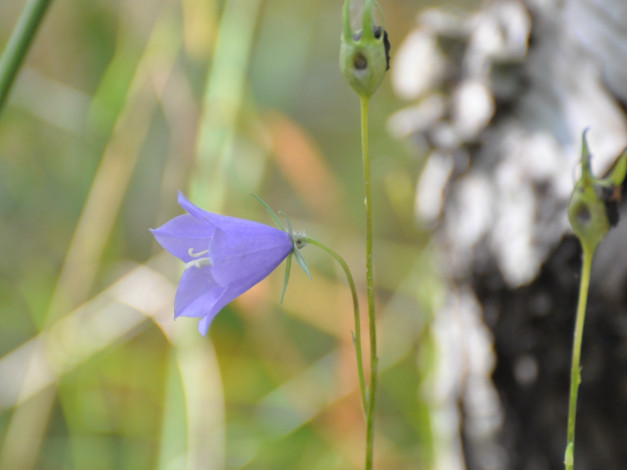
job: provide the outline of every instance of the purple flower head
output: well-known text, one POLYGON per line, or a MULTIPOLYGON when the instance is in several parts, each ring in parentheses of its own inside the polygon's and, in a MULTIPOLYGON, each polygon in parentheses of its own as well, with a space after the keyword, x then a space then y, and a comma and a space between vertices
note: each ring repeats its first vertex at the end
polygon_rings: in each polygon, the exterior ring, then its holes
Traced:
POLYGON ((160 245, 169 252, 185 262, 185 270, 179 283, 175 298, 175 317, 184 316, 200 318, 199 330, 205 336, 212 321, 222 308, 269 275, 294 249, 294 243, 290 234, 278 229, 252 221, 210 213, 199 208, 186 199, 180 191, 177 202, 189 213, 174 218, 160 227, 151 231, 160 245))

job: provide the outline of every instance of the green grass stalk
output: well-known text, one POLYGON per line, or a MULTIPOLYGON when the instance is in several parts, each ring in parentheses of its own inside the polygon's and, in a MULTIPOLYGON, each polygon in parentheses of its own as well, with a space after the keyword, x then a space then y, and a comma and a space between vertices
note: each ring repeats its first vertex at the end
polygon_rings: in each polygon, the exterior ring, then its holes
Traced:
POLYGON ((0 58, 0 114, 3 109, 14 81, 43 18, 51 0, 29 0, 25 6, 23 11, 10 37, 3 54, 0 58))

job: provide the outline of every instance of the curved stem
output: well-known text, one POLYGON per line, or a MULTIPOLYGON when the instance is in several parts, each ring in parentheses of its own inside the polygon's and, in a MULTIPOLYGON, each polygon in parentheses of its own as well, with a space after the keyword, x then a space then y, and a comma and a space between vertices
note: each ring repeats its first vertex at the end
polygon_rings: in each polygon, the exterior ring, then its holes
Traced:
POLYGON ((25 6, 23 11, 13 31, 0 60, 0 113, 5 103, 12 84, 17 74, 25 56, 51 0, 29 0, 25 6))
POLYGON ((376 331, 376 320, 374 298, 373 265, 373 218, 370 169, 368 129, 369 98, 360 97, 362 154, 364 178, 366 217, 366 273, 369 329, 370 343, 370 385, 368 391, 368 407, 366 413, 366 470, 371 470, 373 465, 374 435, 374 417, 378 371, 378 365, 376 331))
POLYGON ((595 249, 582 244, 583 248, 583 257, 579 295, 576 317, 572 355, 570 393, 567 432, 567 444, 564 461, 566 470, 573 470, 574 462, 575 422, 576 416, 578 390, 581 379, 580 374, 580 364, 581 350, 585 317, 592 261, 595 249))
POLYGON ((345 260, 336 252, 324 244, 314 239, 307 237, 301 237, 303 242, 316 246, 322 249, 332 256, 341 266, 346 276, 351 291, 354 310, 355 331, 353 337, 353 341, 356 349, 357 365, 362 403, 362 407, 365 413, 367 408, 367 403, 363 363, 361 337, 361 325, 359 308, 357 291, 352 274, 345 260))

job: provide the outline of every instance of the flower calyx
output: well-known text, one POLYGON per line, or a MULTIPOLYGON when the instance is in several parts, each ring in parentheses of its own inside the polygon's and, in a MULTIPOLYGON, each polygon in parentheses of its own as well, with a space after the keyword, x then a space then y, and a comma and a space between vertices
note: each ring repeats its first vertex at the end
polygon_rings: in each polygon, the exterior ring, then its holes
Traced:
POLYGON ((340 57, 340 68, 345 78, 353 89, 363 98, 368 98, 372 96, 380 85, 385 73, 389 68, 389 55, 390 45, 387 33, 383 27, 374 24, 374 6, 380 11, 380 8, 376 0, 365 0, 361 31, 352 32, 350 21, 350 0, 345 0, 343 11, 343 30, 341 38, 340 57))
POLYGON ((291 225, 291 222, 283 212, 279 211, 279 213, 285 220, 285 225, 278 216, 268 204, 256 194, 252 193, 252 196, 264 207, 279 229, 289 234, 293 244, 293 249, 286 259, 286 269, 284 279, 284 284, 280 300, 281 304, 282 303, 287 287, 291 270, 292 255, 295 257, 297 262, 301 268, 311 280, 311 274, 308 266, 300 250, 306 246, 306 238, 304 234, 300 232, 294 232, 291 225))

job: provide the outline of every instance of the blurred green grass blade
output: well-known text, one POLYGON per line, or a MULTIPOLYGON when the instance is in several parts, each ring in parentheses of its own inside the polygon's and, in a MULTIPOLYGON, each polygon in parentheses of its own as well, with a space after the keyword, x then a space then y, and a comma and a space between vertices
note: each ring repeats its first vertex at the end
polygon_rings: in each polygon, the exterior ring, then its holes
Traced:
POLYGON ((222 208, 229 179, 226 174, 233 158, 233 149, 237 123, 246 86, 246 78, 260 3, 260 0, 226 0, 221 18, 218 38, 211 68, 208 74, 203 101, 203 112, 200 125, 197 146, 198 169, 191 183, 191 199, 201 201, 213 211, 218 211, 222 208))
POLYGON ((51 0, 29 0, 26 5, 13 31, 0 60, 0 113, 1 113, 10 91, 12 85, 40 24, 50 3, 51 0))
POLYGON ((172 470, 185 469, 187 460, 186 455, 187 438, 186 427, 186 406, 185 395, 175 350, 170 348, 168 365, 167 380, 164 404, 163 420, 161 434, 161 443, 159 449, 158 470, 172 470))
POLYGON ((39 452, 37 451, 46 437, 47 419, 41 419, 42 414, 47 418, 55 400, 55 390, 48 388, 32 397, 14 410, 0 450, 0 469, 11 469, 30 470, 36 468, 39 452))
POLYGON ((188 469, 221 470, 225 469, 225 413, 222 381, 215 350, 211 342, 197 333, 196 328, 179 328, 170 339, 176 350, 176 358, 185 400, 187 437, 186 464, 188 469))
POLYGON ((86 199, 64 262, 47 314, 47 324, 51 323, 81 302, 85 301, 92 286, 101 259, 124 201, 129 184, 160 99, 160 90, 155 84, 160 83, 157 77, 170 75, 182 45, 182 40, 178 18, 172 15, 170 6, 166 3, 154 25, 125 96, 124 104, 115 122, 111 136, 105 147, 86 199))

